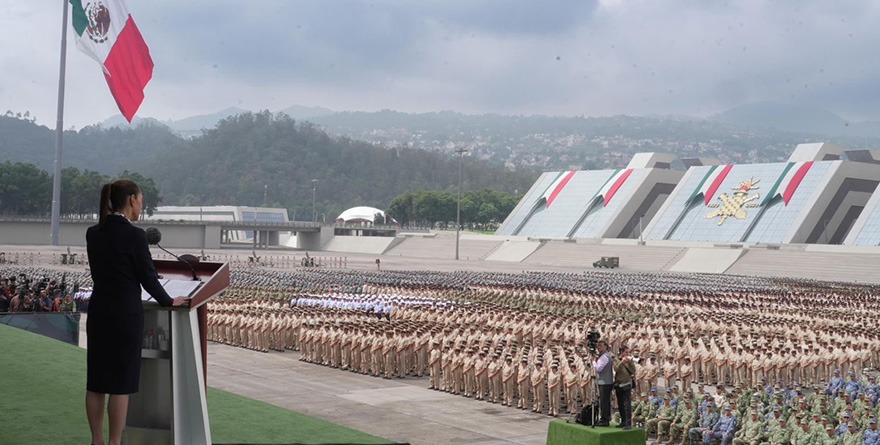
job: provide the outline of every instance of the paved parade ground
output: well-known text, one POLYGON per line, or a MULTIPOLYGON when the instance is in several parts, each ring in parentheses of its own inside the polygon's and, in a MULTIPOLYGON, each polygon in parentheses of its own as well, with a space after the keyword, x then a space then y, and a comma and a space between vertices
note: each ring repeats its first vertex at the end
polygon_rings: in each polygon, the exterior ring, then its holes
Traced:
POLYGON ((550 417, 486 402, 481 402, 428 389, 428 377, 387 380, 300 362, 298 352, 264 353, 209 342, 208 353, 208 379, 209 385, 395 441, 417 444, 545 444, 550 417))

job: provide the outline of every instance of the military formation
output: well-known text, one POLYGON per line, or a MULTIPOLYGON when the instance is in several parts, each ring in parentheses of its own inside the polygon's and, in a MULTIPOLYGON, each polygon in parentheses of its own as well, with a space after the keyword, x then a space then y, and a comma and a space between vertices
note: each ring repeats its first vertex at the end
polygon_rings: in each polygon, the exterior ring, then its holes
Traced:
POLYGON ((725 443, 853 443, 855 435, 872 444, 871 419, 876 417, 877 388, 870 370, 878 365, 880 305, 873 286, 781 279, 700 275, 585 273, 531 273, 303 271, 288 272, 252 270, 234 271, 231 291, 210 306, 211 339, 258 350, 298 350, 302 361, 386 379, 427 377, 426 386, 435 390, 553 416, 572 415, 594 400, 592 357, 585 347, 587 332, 600 331, 615 352, 625 341, 641 360, 636 373, 637 390, 646 394, 634 404, 635 421, 663 442, 682 443, 718 440, 725 443), (851 432, 843 413, 859 418, 851 432), (822 434, 818 434, 813 412, 819 412, 822 434), (775 405, 784 421, 771 419, 775 405), (843 402, 865 399, 851 408, 843 402), (811 427, 803 431, 805 412, 811 427))
POLYGON ((275 270, 233 269, 230 291, 209 305, 209 337, 214 341, 261 351, 299 351, 301 361, 382 378, 426 378, 426 386, 439 391, 553 416, 576 413, 594 399, 592 355, 585 347, 588 332, 599 331, 615 352, 625 342, 640 360, 636 374, 636 394, 645 393, 633 405, 634 420, 662 442, 783 443, 876 443, 878 388, 872 372, 880 362, 880 304, 876 286, 787 279, 691 274, 587 272, 583 273, 498 273, 484 272, 275 270))

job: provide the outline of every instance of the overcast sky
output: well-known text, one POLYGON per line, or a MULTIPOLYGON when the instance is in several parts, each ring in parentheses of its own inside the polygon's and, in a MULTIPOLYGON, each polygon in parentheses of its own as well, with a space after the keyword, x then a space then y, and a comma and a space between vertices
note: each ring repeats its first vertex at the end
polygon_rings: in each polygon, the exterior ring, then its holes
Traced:
MULTIPOLYGON (((794 101, 822 106, 851 119, 880 119, 880 2, 873 0, 550 0, 296 1, 292 0, 214 1, 130 0, 126 2, 150 49, 156 68, 138 116, 172 120, 231 107, 277 110, 291 105, 320 106, 336 110, 396 110, 412 112, 447 110, 476 113, 579 115, 648 114, 710 115, 738 105, 759 101, 794 101)), ((0 13, 0 112, 30 110, 40 122, 54 129, 63 0, 1 1, 0 13)), ((74 47, 72 26, 69 34, 65 128, 96 123, 118 112, 97 64, 74 47)))

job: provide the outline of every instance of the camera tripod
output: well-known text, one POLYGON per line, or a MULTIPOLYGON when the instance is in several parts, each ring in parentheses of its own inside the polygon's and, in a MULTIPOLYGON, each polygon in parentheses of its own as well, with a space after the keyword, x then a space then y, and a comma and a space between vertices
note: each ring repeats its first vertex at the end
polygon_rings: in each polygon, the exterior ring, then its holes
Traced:
POLYGON ((592 389, 592 400, 589 405, 585 404, 576 418, 576 423, 590 426, 591 428, 595 428, 601 415, 600 410, 600 403, 599 398, 600 396, 598 384, 598 373, 594 366, 590 367, 592 374, 592 381, 591 385, 592 389), (587 415, 587 410, 589 407, 589 415, 587 415))

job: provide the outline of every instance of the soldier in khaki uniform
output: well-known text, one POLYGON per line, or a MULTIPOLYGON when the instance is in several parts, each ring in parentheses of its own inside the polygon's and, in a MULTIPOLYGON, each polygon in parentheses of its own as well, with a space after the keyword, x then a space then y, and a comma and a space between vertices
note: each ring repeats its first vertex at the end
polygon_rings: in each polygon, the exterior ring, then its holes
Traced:
POLYGON ((475 370, 474 369, 476 362, 473 349, 467 349, 467 355, 464 359, 462 365, 463 366, 462 370, 464 382, 464 397, 472 397, 476 392, 475 370))
POLYGON ((538 361, 535 365, 535 367, 530 376, 530 381, 532 389, 533 401, 533 407, 532 411, 538 413, 542 413, 544 406, 544 400, 546 393, 546 384, 545 386, 546 376, 542 366, 542 362, 538 361))
POLYGON ((432 341, 432 346, 428 360, 428 365, 430 380, 430 384, 429 389, 441 389, 441 384, 442 370, 441 365, 442 353, 439 347, 439 343, 436 341, 432 341))
POLYGON ((455 394, 460 394, 464 385, 463 369, 465 358, 460 349, 456 349, 451 363, 452 375, 451 393, 455 394))
POLYGON ((489 362, 488 358, 486 357, 486 353, 487 352, 480 350, 477 357, 474 361, 473 366, 475 389, 474 393, 476 400, 484 400, 489 390, 489 382, 487 376, 487 370, 489 362))
POLYGON ((454 357, 454 353, 449 344, 443 346, 443 351, 440 356, 441 376, 441 385, 440 389, 446 392, 450 392, 452 384, 452 361, 454 357))
POLYGON ((517 405, 517 408, 525 410, 528 405, 528 401, 531 385, 530 379, 531 375, 529 371, 528 359, 524 357, 519 365, 516 379, 519 389, 519 397, 517 405))
POLYGON ((516 376, 517 370, 511 355, 506 355, 504 364, 502 366, 502 370, 501 374, 503 390, 503 405, 512 407, 516 384, 516 376))
POLYGON ((571 362, 568 367, 563 373, 563 381, 566 404, 568 413, 572 414, 577 412, 577 399, 579 386, 578 385, 578 375, 575 363, 571 362))
POLYGON ((559 371, 557 362, 553 362, 547 374, 548 398, 549 406, 549 410, 548 414, 551 416, 558 416, 560 406, 561 402, 560 398, 561 394, 561 374, 559 371))
POLYGON ((494 354, 487 368, 487 375, 489 384, 491 391, 491 402, 494 403, 503 402, 502 395, 502 364, 499 360, 498 354, 494 354))
POLYGON ((431 343, 431 338, 428 332, 420 333, 422 332, 416 332, 415 340, 416 342, 413 351, 415 358, 415 367, 414 372, 417 377, 422 377, 426 371, 429 358, 429 346, 431 343))
POLYGON ((373 376, 379 377, 384 368, 383 355, 383 344, 384 340, 379 332, 374 332, 371 347, 372 360, 371 365, 371 369, 373 376))
POLYGON ((687 394, 692 391, 693 373, 693 367, 689 357, 684 357, 682 360, 678 371, 679 377, 682 383, 682 390, 687 394))

